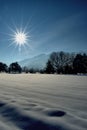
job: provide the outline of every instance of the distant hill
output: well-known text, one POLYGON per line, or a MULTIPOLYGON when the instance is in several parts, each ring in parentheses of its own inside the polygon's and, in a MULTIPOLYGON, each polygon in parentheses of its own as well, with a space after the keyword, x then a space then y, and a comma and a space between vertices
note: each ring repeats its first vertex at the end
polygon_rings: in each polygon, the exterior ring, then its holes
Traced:
POLYGON ((19 63, 23 68, 25 66, 30 68, 39 69, 43 69, 46 65, 47 62, 50 55, 42 54, 39 55, 32 58, 26 59, 25 59, 19 62, 19 63))

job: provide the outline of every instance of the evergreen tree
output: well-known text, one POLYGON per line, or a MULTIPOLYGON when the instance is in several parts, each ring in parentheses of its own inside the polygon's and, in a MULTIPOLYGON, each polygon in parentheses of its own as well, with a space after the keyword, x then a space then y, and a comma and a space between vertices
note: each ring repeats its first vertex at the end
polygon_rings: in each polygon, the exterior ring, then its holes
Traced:
POLYGON ((4 63, 0 62, 0 72, 7 72, 8 68, 8 66, 4 63))
POLYGON ((16 73, 21 73, 22 71, 22 69, 20 65, 16 62, 12 63, 11 63, 9 67, 9 72, 16 73))
POLYGON ((75 74, 80 73, 87 73, 87 55, 85 54, 77 54, 73 62, 74 73, 77 73, 75 74))
POLYGON ((48 60, 46 67, 46 68, 45 72, 49 74, 52 73, 54 73, 54 69, 53 65, 52 65, 50 60, 48 60))

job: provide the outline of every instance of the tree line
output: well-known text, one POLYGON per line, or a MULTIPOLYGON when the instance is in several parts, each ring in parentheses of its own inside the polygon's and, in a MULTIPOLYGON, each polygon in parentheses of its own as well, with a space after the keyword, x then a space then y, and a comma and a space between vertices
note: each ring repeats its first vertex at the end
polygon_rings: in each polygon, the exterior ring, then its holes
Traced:
POLYGON ((66 74, 76 74, 81 73, 86 74, 87 72, 87 54, 85 53, 81 54, 81 53, 76 54, 72 53, 58 52, 53 52, 50 56, 50 57, 46 65, 46 70, 45 68, 46 73, 54 73, 61 74, 59 73, 66 74))
POLYGON ((13 73, 21 73, 22 71, 22 69, 20 65, 16 62, 12 63, 8 66, 4 63, 0 62, 0 72, 13 73))
POLYGON ((35 73, 37 72, 42 73, 55 74, 53 73, 60 74, 79 74, 77 73, 87 74, 87 54, 85 53, 80 53, 76 54, 72 53, 67 53, 62 51, 60 52, 55 52, 51 53, 51 54, 46 64, 46 67, 42 70, 35 69, 31 68, 29 70, 29 68, 25 66, 26 67, 21 67, 18 63, 18 62, 11 63, 8 67, 5 63, 0 62, 0 72, 13 73, 23 73, 21 72, 30 73, 35 73))

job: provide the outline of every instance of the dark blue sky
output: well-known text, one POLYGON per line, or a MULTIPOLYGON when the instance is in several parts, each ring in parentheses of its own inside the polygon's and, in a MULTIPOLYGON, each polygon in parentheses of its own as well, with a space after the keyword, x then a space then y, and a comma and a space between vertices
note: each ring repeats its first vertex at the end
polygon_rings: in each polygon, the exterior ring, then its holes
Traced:
POLYGON ((35 56, 36 55, 43 53, 49 53, 53 51, 61 51, 74 52, 87 51, 87 0, 0 0, 0 61, 2 61, 8 63, 35 56), (18 51, 18 47, 16 47, 15 43, 10 46, 12 42, 10 34, 14 35, 13 34, 11 30, 12 28, 15 32, 16 30, 15 26, 19 29, 21 28, 19 27, 25 28, 26 25, 26 32, 28 32, 31 37, 28 43, 30 47, 21 48, 21 52, 18 51))

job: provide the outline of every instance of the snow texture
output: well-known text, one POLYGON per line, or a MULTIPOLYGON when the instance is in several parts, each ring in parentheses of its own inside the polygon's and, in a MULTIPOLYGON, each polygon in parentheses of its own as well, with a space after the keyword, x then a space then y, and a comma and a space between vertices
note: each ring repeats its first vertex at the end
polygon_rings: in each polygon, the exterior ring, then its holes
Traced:
POLYGON ((37 74, 0 74, 0 130, 87 130, 87 76, 64 75, 59 75, 37 74))

